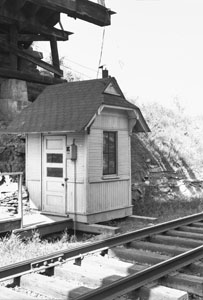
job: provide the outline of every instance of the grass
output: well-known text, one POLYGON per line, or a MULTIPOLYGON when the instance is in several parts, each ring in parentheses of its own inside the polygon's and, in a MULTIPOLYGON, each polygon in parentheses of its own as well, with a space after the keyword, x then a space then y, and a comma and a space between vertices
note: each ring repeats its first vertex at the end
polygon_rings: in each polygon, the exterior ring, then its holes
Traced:
POLYGON ((0 264, 1 268, 2 266, 10 264, 24 260, 34 257, 37 255, 42 255, 55 251, 59 250, 65 246, 65 244, 67 248, 66 242, 62 239, 57 243, 52 243, 47 240, 41 240, 38 233, 34 232, 32 238, 25 240, 27 241, 22 241, 17 235, 13 234, 5 236, 0 239, 0 264))
POLYGON ((189 198, 176 196, 172 199, 168 199, 165 202, 163 198, 156 199, 158 198, 145 198, 141 200, 137 200, 133 202, 134 206, 133 210, 135 215, 139 215, 143 216, 154 217, 158 218, 158 222, 163 222, 168 220, 180 218, 184 216, 190 215, 202 212, 203 210, 203 199, 199 197, 189 198))
POLYGON ((39 256, 43 255, 63 249, 71 248, 78 243, 72 241, 72 236, 69 235, 68 232, 64 232, 57 240, 53 239, 41 239, 38 232, 34 232, 31 238, 22 241, 18 235, 13 234, 5 236, 0 239, 0 267, 17 262, 35 257, 35 256, 39 256))
POLYGON ((91 234, 78 234, 78 239, 67 231, 57 235, 50 236, 46 238, 41 238, 38 232, 34 230, 32 237, 27 239, 23 240, 17 235, 13 234, 5 236, 0 238, 0 267, 33 258, 34 257, 40 256, 52 253, 56 251, 60 251, 64 249, 71 249, 83 245, 88 242, 99 240, 103 239, 108 237, 110 235, 100 235, 96 236, 91 234))
MULTIPOLYGON (((45 255, 57 251, 65 249, 71 249, 83 245, 85 243, 108 238, 111 235, 104 234, 95 236, 95 235, 83 233, 77 233, 77 240, 74 235, 73 236, 69 230, 62 233, 45 238, 41 238, 36 230, 31 237, 24 240, 20 239, 18 235, 12 234, 0 238, 0 267, 10 264, 18 262, 38 256, 45 255)), ((156 223, 164 222, 172 219, 176 219, 184 216, 198 213, 203 211, 203 199, 200 197, 189 198, 183 197, 175 197, 171 199, 164 200, 164 197, 155 198, 150 196, 150 194, 142 199, 134 200, 134 214, 137 215, 152 217, 156 217, 157 219, 156 223)), ((121 228, 120 232, 123 233, 143 228, 152 225, 150 220, 141 220, 130 218, 121 219, 109 221, 106 225, 119 227, 121 228)))
MULTIPOLYGON (((17 235, 13 234, 0 238, 0 267, 32 258, 38 256, 49 254, 53 252, 65 249, 71 249, 83 245, 85 243, 105 239, 112 235, 103 234, 95 236, 95 235, 83 233, 77 234, 78 241, 68 230, 59 235, 55 235, 45 238, 41 238, 36 230, 30 238, 23 240, 17 235)), ((203 209, 203 199, 199 198, 186 199, 184 198, 178 198, 171 200, 164 201, 160 199, 147 199, 134 201, 134 214, 137 215, 152 217, 156 217, 157 219, 156 223, 162 222, 201 212, 203 209)), ((136 219, 128 218, 124 218, 122 219, 114 220, 107 222, 109 226, 117 226, 121 228, 120 232, 124 233, 129 231, 136 230, 152 225, 151 221, 145 220, 141 221, 136 219)))

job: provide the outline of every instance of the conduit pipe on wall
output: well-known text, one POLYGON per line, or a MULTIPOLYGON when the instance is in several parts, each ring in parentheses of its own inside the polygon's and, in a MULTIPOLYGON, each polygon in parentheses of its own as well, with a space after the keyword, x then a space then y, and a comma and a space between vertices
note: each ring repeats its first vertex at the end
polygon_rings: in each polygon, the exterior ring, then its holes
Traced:
POLYGON ((71 160, 73 161, 74 167, 74 218, 73 222, 74 230, 74 237, 76 237, 76 230, 77 214, 77 193, 76 195, 77 191, 76 187, 77 173, 76 165, 77 159, 77 145, 75 143, 75 139, 73 139, 73 142, 71 146, 71 160))

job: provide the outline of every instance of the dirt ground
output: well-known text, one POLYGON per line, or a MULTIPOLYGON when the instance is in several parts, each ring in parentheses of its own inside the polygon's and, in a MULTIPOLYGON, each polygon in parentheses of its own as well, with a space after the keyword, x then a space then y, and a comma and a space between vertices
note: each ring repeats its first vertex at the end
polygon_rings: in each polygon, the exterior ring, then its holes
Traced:
POLYGON ((154 218, 152 218, 136 216, 133 215, 133 216, 120 219, 118 219, 107 222, 101 223, 108 226, 117 227, 119 227, 119 233, 125 233, 131 231, 138 230, 147 227, 152 226, 158 222, 158 219, 154 218))

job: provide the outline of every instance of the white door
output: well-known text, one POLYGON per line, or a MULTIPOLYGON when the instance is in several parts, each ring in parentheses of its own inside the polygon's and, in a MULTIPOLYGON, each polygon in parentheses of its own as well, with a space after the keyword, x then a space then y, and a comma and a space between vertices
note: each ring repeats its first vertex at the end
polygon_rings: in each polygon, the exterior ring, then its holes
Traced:
POLYGON ((42 208, 43 211, 50 212, 58 214, 65 214, 66 210, 66 206, 65 201, 66 197, 66 164, 65 166, 66 158, 66 136, 44 136, 43 153, 43 195, 42 199, 43 203, 42 208))

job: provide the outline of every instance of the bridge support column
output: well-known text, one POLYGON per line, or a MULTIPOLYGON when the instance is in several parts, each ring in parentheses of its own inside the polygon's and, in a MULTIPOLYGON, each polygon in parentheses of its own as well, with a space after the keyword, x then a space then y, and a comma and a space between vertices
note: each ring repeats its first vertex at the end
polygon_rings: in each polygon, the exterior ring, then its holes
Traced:
POLYGON ((12 120, 22 109, 28 105, 29 105, 28 99, 28 95, 27 86, 26 82, 21 80, 15 79, 6 79, 1 82, 0 102, 1 112, 10 120, 12 120))

